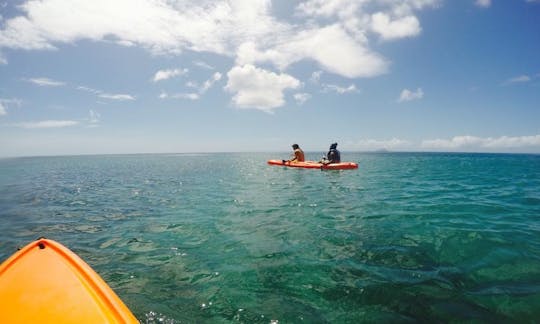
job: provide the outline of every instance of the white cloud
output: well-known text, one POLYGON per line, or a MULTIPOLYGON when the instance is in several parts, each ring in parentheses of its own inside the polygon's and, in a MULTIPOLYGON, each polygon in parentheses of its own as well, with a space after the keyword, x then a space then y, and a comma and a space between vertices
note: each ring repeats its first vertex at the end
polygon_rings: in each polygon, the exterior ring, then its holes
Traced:
POLYGON ((341 87, 336 85, 330 84, 325 84, 323 87, 323 91, 326 92, 331 91, 335 92, 339 94, 351 93, 355 93, 359 92, 355 85, 353 84, 352 84, 347 87, 341 87))
POLYGON ((18 7, 25 15, 7 19, 0 34, 0 47, 27 49, 54 49, 58 43, 70 43, 85 39, 96 41, 111 40, 125 44, 134 44, 148 49, 154 53, 177 54, 186 49, 197 51, 205 51, 222 54, 230 53, 237 38, 255 38, 269 34, 270 30, 279 28, 280 23, 270 16, 271 2, 267 0, 263 1, 214 1, 204 0, 196 2, 175 1, 127 0, 95 0, 90 3, 84 0, 45 0, 41 1, 27 1, 18 7))
POLYGON ((84 86, 79 86, 75 89, 91 93, 101 98, 106 99, 122 101, 128 101, 135 100, 137 99, 133 96, 128 94, 111 94, 98 89, 96 89, 84 86))
POLYGON ((195 93, 183 93, 179 94, 176 94, 171 97, 176 98, 182 98, 192 100, 197 100, 200 98, 199 94, 195 93))
POLYGON ((350 150, 358 150, 362 151, 369 150, 369 151, 374 150, 411 150, 412 144, 410 141, 396 138, 389 139, 362 139, 358 141, 345 144, 350 150))
POLYGON ((190 88, 198 88, 199 86, 199 84, 197 82, 193 81, 187 81, 185 85, 190 88))
POLYGON ((476 0, 475 3, 476 6, 484 8, 487 8, 491 6, 491 0, 476 0))
POLYGON ((287 89, 295 89, 299 87, 301 83, 295 78, 285 73, 277 74, 248 64, 243 66, 235 66, 227 73, 228 81, 225 89, 234 94, 232 99, 234 104, 240 108, 252 108, 259 109, 266 112, 272 112, 273 109, 284 105, 285 101, 283 92, 287 89))
POLYGON ((91 125, 95 125, 99 123, 100 121, 101 115, 97 112, 93 110, 89 110, 89 117, 88 121, 91 125))
POLYGON ((0 65, 4 65, 8 64, 8 62, 4 55, 0 52, 0 65))
MULTIPOLYGON (((96 41, 113 40, 117 43, 135 45, 146 48, 156 54, 177 54, 186 49, 226 55, 245 54, 240 48, 242 44, 255 43, 255 56, 246 61, 244 56, 238 59, 238 65, 269 61, 282 69, 295 62, 306 59, 317 61, 327 71, 350 77, 371 77, 386 72, 389 63, 382 56, 370 50, 365 35, 369 25, 363 23, 356 26, 359 30, 351 30, 357 16, 365 16, 363 12, 354 11, 346 17, 337 16, 319 27, 308 17, 304 22, 292 24, 277 20, 272 14, 271 1, 236 1, 230 0, 193 2, 136 0, 119 0, 115 1, 97 0, 90 4, 83 0, 44 0, 24 2, 20 7, 24 15, 7 19, 0 32, 0 47, 20 49, 54 49, 56 44, 71 43, 86 39, 96 41)), ((348 7, 360 8, 351 1, 343 1, 342 5, 336 5, 344 13, 348 7)), ((417 8, 422 6, 408 4, 407 8, 417 8)))
POLYGON ((10 99, 0 98, 0 116, 6 115, 7 114, 8 106, 10 107, 15 106, 20 106, 22 105, 22 101, 19 99, 10 99))
POLYGON ((65 84, 64 82, 58 81, 53 80, 48 78, 31 78, 26 80, 29 82, 35 84, 39 86, 50 87, 55 87, 64 86, 65 84))
POLYGON ((255 42, 246 42, 239 46, 237 53, 237 65, 253 64, 264 62, 270 62, 280 69, 283 70, 293 63, 306 59, 312 60, 316 62, 327 71, 351 78, 362 77, 373 77, 387 72, 389 63, 383 57, 369 49, 364 42, 359 42, 352 37, 338 24, 335 24, 320 28, 312 28, 301 31, 291 36, 287 40, 263 50, 259 49, 255 42))
POLYGON ((194 65, 204 69, 211 70, 215 69, 214 68, 214 67, 210 65, 203 61, 193 61, 193 63, 194 65))
POLYGON ((357 39, 365 39, 367 31, 373 31, 381 35, 385 39, 395 39, 417 35, 421 29, 419 22, 415 14, 416 11, 421 10, 427 7, 436 7, 442 1, 436 0, 403 0, 399 1, 379 0, 309 0, 302 3, 297 6, 297 14, 300 16, 306 16, 310 18, 321 18, 326 20, 334 18, 350 33, 357 39))
POLYGON ((313 72, 310 78, 310 81, 313 83, 318 84, 323 73, 323 71, 319 71, 321 70, 313 72))
POLYGON ((418 88, 414 93, 413 91, 406 89, 402 90, 402 91, 398 100, 398 102, 403 102, 415 100, 422 99, 424 95, 422 88, 418 88))
MULTIPOLYGON (((113 94, 107 93, 101 90, 92 88, 85 86, 78 86, 74 88, 81 91, 88 92, 98 96, 98 97, 106 99, 122 101, 134 100, 137 99, 133 96, 128 94, 113 94)), ((64 86, 65 84, 64 82, 56 81, 51 79, 45 78, 34 78, 30 79, 27 79, 27 81, 40 86, 51 87, 55 87, 64 86)))
POLYGON ((391 20, 390 16, 384 13, 380 12, 372 15, 372 30, 381 35, 384 40, 390 40, 402 38, 406 37, 410 37, 418 35, 421 31, 420 24, 418 20, 415 16, 409 16, 398 18, 394 20, 391 20))
POLYGON ((523 147, 536 146, 540 147, 540 135, 536 135, 532 136, 526 136, 514 137, 504 136, 497 138, 487 138, 484 142, 484 146, 488 148, 510 148, 523 147))
POLYGON ((177 76, 181 76, 186 74, 188 73, 188 69, 184 68, 185 69, 174 69, 160 70, 156 72, 152 80, 154 82, 156 82, 169 79, 177 76))
POLYGON ((448 139, 437 139, 423 140, 419 142, 414 142, 404 139, 395 138, 387 139, 363 139, 353 142, 343 143, 350 150, 383 150, 398 151, 435 151, 458 152, 540 152, 540 133, 539 135, 525 136, 480 137, 467 135, 463 136, 458 136, 448 139))
POLYGON ((384 8, 385 10, 394 14, 403 16, 411 14, 416 10, 420 10, 426 7, 436 7, 441 2, 438 0, 401 0, 399 1, 387 0, 308 0, 302 2, 297 6, 296 10, 299 15, 304 15, 312 17, 339 17, 346 18, 352 16, 359 16, 370 8, 384 8))
POLYGON ((353 14, 363 4, 361 3, 367 1, 351 1, 329 0, 309 0, 299 4, 296 9, 298 14, 303 15, 314 17, 320 16, 321 17, 330 17, 338 15, 346 15, 353 14))
POLYGON ((197 82, 193 81, 188 81, 186 84, 187 87, 196 89, 197 92, 169 94, 163 91, 159 96, 160 99, 168 99, 166 98, 175 99, 183 99, 196 100, 200 99, 202 95, 208 91, 214 84, 222 78, 222 74, 220 72, 216 72, 200 86, 197 82))
POLYGON ((101 98, 113 100, 124 101, 128 101, 135 100, 135 96, 134 98, 132 95, 126 94, 114 94, 102 93, 98 95, 101 98))
POLYGON ((298 105, 302 105, 308 100, 312 97, 309 93, 297 93, 293 96, 296 101, 298 105))
POLYGON ((521 75, 509 79, 504 82, 503 85, 506 85, 520 83, 525 83, 531 81, 531 77, 530 77, 527 75, 521 75))
MULTIPOLYGON (((46 0, 36 1, 24 0, 19 7, 20 15, 4 19, 0 27, 0 48, 32 50, 41 49, 56 49, 63 44, 72 44, 82 40, 111 42, 124 46, 139 46, 154 54, 177 55, 186 50, 210 53, 234 58, 237 66, 255 65, 267 62, 283 72, 291 65, 300 61, 313 61, 321 70, 349 78, 372 77, 387 73, 390 62, 370 46, 370 38, 375 34, 386 40, 392 40, 419 35, 421 28, 417 11, 438 5, 438 0, 307 0, 297 4, 295 21, 288 22, 273 16, 272 0, 246 1, 230 0, 172 1, 158 0, 94 0, 46 0)), ((181 74, 183 70, 169 70, 153 76, 154 83, 181 74)), ((207 69, 214 68, 202 61, 193 61, 195 66, 207 69)))
POLYGON ((443 139, 423 140, 421 144, 421 148, 434 149, 451 149, 453 150, 459 148, 471 147, 480 146, 483 140, 482 138, 471 136, 457 136, 450 139, 443 139))
POLYGON ((159 96, 160 99, 181 99, 198 100, 200 97, 201 96, 197 93, 183 93, 169 94, 165 92, 162 92, 159 96))
POLYGON ((222 78, 222 74, 218 72, 215 72, 210 79, 206 80, 202 86, 199 90, 199 93, 203 94, 204 93, 209 89, 211 88, 214 83, 218 81, 222 78))
POLYGON ((476 150, 494 150, 517 149, 529 147, 536 147, 540 148, 540 135, 514 137, 504 136, 496 138, 489 137, 485 138, 466 135, 464 136, 456 136, 450 139, 441 139, 425 140, 421 142, 421 147, 425 149, 440 150, 449 150, 453 151, 458 150, 463 150, 467 151, 476 150))
POLYGON ((75 89, 88 92, 92 93, 96 95, 103 93, 103 91, 99 90, 84 86, 79 86, 75 89))
POLYGON ((48 128, 60 128, 74 126, 79 124, 79 122, 78 121, 68 120, 46 120, 42 121, 32 122, 27 122, 16 124, 16 126, 23 128, 29 129, 48 128))

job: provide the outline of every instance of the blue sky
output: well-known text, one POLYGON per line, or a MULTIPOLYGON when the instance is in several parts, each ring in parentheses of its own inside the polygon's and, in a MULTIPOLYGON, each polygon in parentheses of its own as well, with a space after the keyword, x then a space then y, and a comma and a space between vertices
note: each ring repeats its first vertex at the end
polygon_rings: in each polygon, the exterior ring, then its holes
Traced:
POLYGON ((275 1, 85 0, 0 1, 0 156, 131 153, 289 151, 291 143, 298 143, 305 151, 324 152, 334 140, 342 151, 366 151, 382 149, 397 151, 519 152, 540 153, 540 0, 335 0, 275 1))

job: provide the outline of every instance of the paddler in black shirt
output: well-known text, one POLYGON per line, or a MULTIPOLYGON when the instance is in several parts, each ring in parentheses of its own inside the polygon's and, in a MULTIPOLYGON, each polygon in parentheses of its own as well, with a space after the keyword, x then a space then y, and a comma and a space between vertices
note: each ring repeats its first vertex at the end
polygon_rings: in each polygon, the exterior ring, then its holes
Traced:
POLYGON ((334 143, 330 145, 330 148, 327 154, 320 162, 324 164, 336 163, 340 163, 340 153, 338 149, 337 151, 337 143, 334 143))

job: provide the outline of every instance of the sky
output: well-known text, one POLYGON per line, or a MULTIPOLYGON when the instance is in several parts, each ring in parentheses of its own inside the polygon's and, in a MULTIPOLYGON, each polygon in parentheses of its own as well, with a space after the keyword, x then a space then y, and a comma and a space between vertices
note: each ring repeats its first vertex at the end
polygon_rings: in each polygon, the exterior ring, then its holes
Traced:
POLYGON ((53 155, 208 152, 288 152, 296 142, 307 152, 325 152, 331 143, 338 142, 341 151, 412 151, 540 153, 540 0, 239 0, 30 0, 0 1, 0 157, 53 155))

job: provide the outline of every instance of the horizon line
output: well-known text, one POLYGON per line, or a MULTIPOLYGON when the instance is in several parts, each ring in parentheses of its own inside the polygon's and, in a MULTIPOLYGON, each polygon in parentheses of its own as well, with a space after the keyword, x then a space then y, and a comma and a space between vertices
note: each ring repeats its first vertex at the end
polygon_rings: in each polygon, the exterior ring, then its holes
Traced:
MULTIPOLYGON (((107 156, 119 156, 142 155, 201 155, 224 154, 248 154, 252 153, 261 154, 267 153, 290 154, 290 151, 195 151, 191 152, 145 152, 123 153, 90 153, 68 154, 19 155, 13 156, 0 156, 0 159, 38 158, 76 157, 107 156)), ((380 154, 455 154, 467 154, 490 155, 540 155, 540 152, 509 152, 487 151, 435 151, 421 150, 417 151, 409 150, 396 150, 379 149, 375 150, 339 150, 343 153, 380 154)), ((305 153, 310 154, 319 154, 323 151, 306 150, 305 153)))

